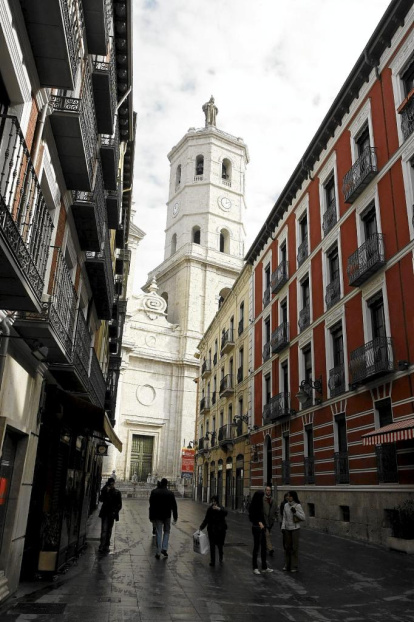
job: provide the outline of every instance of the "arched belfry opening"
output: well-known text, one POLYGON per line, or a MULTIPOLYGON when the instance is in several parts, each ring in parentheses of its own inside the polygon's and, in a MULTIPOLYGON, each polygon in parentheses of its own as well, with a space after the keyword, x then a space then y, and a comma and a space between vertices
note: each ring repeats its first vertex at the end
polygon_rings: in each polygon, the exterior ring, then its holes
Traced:
POLYGON ((195 175, 198 177, 203 176, 204 172, 204 156, 202 155, 197 155, 196 160, 195 171, 195 175))
POLYGON ((219 248, 220 252, 228 254, 230 253, 230 236, 228 230, 224 229, 223 228, 220 232, 219 239, 219 248))
POLYGON ((221 175, 223 183, 227 183, 227 184, 231 185, 232 170, 232 166, 230 161, 228 158, 224 158, 222 162, 222 168, 221 175))
POLYGON ((176 252, 177 248, 177 234, 174 233, 172 236, 171 241, 171 255, 172 255, 176 252))
POLYGON ((199 226, 194 226, 192 230, 192 242, 195 244, 200 244, 201 242, 201 231, 199 226))
POLYGON ((176 172, 176 176, 175 189, 178 190, 181 184, 181 165, 180 163, 177 167, 176 172))

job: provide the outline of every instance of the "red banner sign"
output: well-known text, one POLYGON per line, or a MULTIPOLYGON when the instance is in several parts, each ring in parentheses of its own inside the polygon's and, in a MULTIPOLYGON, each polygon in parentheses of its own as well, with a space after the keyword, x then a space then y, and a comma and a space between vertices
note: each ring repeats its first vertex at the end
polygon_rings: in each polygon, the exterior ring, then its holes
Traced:
POLYGON ((181 470, 182 472, 182 476, 185 474, 194 474, 194 461, 195 449, 182 448, 182 466, 181 470))

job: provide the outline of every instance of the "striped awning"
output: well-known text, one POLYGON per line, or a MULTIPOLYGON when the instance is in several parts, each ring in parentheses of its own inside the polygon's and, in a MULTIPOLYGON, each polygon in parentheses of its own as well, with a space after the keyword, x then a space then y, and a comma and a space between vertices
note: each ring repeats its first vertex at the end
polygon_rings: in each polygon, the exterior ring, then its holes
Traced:
POLYGON ((400 421, 396 421, 386 426, 377 429, 362 436, 364 446, 365 445, 376 445, 412 439, 414 438, 414 417, 400 421))

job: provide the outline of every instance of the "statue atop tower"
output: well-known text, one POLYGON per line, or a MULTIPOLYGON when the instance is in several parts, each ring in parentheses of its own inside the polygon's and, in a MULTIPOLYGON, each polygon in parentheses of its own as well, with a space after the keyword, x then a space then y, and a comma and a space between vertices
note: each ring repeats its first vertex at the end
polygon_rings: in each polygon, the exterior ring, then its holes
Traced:
POLYGON ((205 115, 205 127, 212 126, 216 127, 216 117, 218 113, 218 109, 215 105, 215 101, 213 96, 211 96, 210 100, 201 107, 205 115))

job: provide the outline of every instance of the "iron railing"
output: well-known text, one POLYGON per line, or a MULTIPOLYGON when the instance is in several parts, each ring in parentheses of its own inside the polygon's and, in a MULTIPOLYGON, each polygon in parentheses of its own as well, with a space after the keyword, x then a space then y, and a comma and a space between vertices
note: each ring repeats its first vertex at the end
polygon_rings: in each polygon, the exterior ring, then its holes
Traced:
POLYGON ((358 197, 371 180, 377 173, 377 166, 376 149, 372 147, 367 146, 351 168, 346 174, 343 180, 343 194, 346 202, 351 203, 358 197))
POLYGON ((234 428, 233 424, 225 424, 219 428, 218 435, 218 439, 219 443, 225 442, 228 441, 232 441, 234 437, 234 428))
POLYGON ((231 374, 227 374, 229 375, 224 376, 220 383, 220 396, 224 393, 229 392, 233 392, 234 390, 233 382, 233 378, 231 374))
MULTIPOLYGON (((112 301, 114 297, 114 279, 111 256, 110 247, 107 231, 105 231, 104 236, 104 246, 102 251, 98 252, 86 252, 86 260, 92 260, 101 262, 104 266, 105 281, 106 283, 105 289, 106 293, 105 300, 109 300, 112 301)), ((94 293, 96 297, 97 292, 95 291, 94 293)), ((102 291, 101 293, 103 296, 104 294, 102 291)))
POLYGON ((348 452, 334 452, 334 460, 335 480, 336 484, 349 484, 350 481, 349 468, 348 452))
POLYGON ((333 306, 339 301, 341 297, 340 279, 341 278, 337 277, 328 284, 326 288, 325 299, 327 309, 329 309, 333 306))
POLYGON ((273 293, 277 293, 289 279, 289 265, 287 260, 281 262, 273 273, 271 277, 271 288, 273 293))
POLYGON ((200 401, 200 412, 210 410, 210 400, 209 396, 207 397, 203 397, 200 401))
POLYGON ((401 130, 403 135, 404 141, 410 137, 414 130, 414 97, 411 98, 401 112, 401 130))
POLYGON ((79 310, 77 316, 76 330, 75 335, 74 346, 73 361, 78 373, 82 380, 84 387, 88 387, 90 362, 92 347, 92 338, 87 323, 81 310, 79 310))
POLYGON ((315 482, 315 462, 314 457, 304 457, 304 474, 305 484, 314 484, 315 482))
POLYGON ((106 210, 105 196, 102 173, 100 165, 98 165, 94 188, 92 192, 84 191, 72 191, 73 202, 79 205, 86 204, 92 204, 95 206, 95 210, 97 222, 97 232, 100 246, 102 243, 103 228, 106 220, 106 210))
POLYGON ((271 342, 269 341, 263 345, 262 357, 264 362, 268 360, 270 360, 269 359, 271 355, 271 342))
POLYGON ((234 330, 232 329, 227 329, 227 330, 223 332, 223 334, 221 342, 221 351, 225 350, 228 345, 229 347, 234 345, 234 330))
POLYGON ((310 324, 310 305, 306 305, 299 313, 299 317, 298 326, 301 333, 304 329, 306 329, 310 324))
POLYGON ((395 483, 399 482, 398 473, 397 452, 395 443, 387 443, 376 446, 377 470, 379 483, 395 483))
POLYGON ((345 372, 344 363, 329 370, 329 375, 328 386, 330 390, 330 397, 335 397, 345 392, 345 372))
POLYGON ((272 397, 268 405, 270 407, 263 414, 263 418, 267 423, 274 420, 278 419, 282 417, 289 416, 291 412, 290 407, 290 392, 282 392, 272 397))
POLYGON ((285 485, 289 485, 290 483, 290 462, 285 460, 283 461, 282 462, 282 484, 285 485))
POLYGON ((119 162, 119 138, 118 125, 117 123, 115 132, 113 135, 101 134, 101 148, 114 149, 114 162, 119 162))
POLYGON ((273 333, 271 339, 272 353, 277 353, 284 349, 289 343, 289 322, 282 322, 276 329, 273 333))
POLYGON ((72 358, 72 350, 74 343, 74 333, 76 317, 77 296, 66 261, 60 248, 55 246, 52 259, 52 266, 53 282, 51 295, 49 301, 44 304, 45 313, 44 318, 50 322, 64 347, 66 353, 68 357, 72 358))
POLYGON ((368 279, 371 275, 382 267, 385 263, 385 255, 384 238, 382 234, 376 233, 369 237, 367 241, 360 246, 348 259, 348 263, 347 272, 349 280, 349 284, 353 286, 359 286, 368 279))
POLYGON ((109 75, 110 93, 112 109, 115 113, 117 102, 117 86, 115 66, 115 57, 113 47, 110 52, 110 58, 109 62, 103 60, 102 57, 98 56, 95 57, 93 63, 93 71, 98 74, 109 75))
POLYGON ((269 286, 264 290, 263 299, 263 307, 265 307, 270 303, 271 293, 271 287, 269 286))
POLYGON ((211 368, 212 368, 211 364, 211 360, 205 360, 202 364, 202 368, 201 370, 202 376, 211 373, 211 368))
POLYGON ((350 353, 350 360, 349 367, 351 379, 350 380, 351 384, 357 384, 365 381, 376 375, 389 373, 394 370, 393 338, 388 337, 378 337, 356 349, 350 353))
POLYGON ((106 387, 106 385, 102 369, 94 349, 92 347, 91 349, 90 380, 89 386, 89 390, 92 396, 93 403, 98 406, 104 407, 106 387))
POLYGON ((75 82, 78 67, 81 59, 81 42, 84 30, 84 20, 82 8, 82 3, 77 0, 58 0, 60 6, 63 19, 66 36, 66 41, 68 48, 69 57, 73 79, 75 82))
POLYGON ((301 266, 305 260, 308 256, 309 252, 308 251, 308 241, 307 239, 303 240, 300 246, 299 244, 297 258, 298 266, 301 266))
POLYGON ((337 221, 336 197, 334 197, 329 205, 323 215, 323 228, 324 236, 326 236, 329 232, 333 228, 337 221))
POLYGON ((43 292, 45 275, 53 226, 43 193, 37 178, 24 137, 16 117, 8 115, 0 115, 0 233, 21 269, 26 275, 39 302, 43 292))

